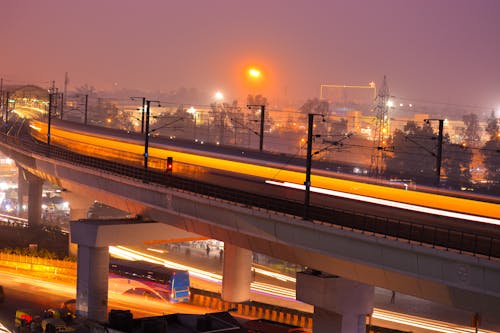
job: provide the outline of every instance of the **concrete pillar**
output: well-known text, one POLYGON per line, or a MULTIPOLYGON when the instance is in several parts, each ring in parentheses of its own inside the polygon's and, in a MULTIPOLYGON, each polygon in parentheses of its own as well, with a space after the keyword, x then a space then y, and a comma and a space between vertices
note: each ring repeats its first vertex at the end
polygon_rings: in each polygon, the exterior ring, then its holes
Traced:
POLYGON ((297 274, 297 280, 296 287, 297 291, 296 298, 303 302, 314 305, 313 328, 313 333, 362 333, 366 332, 366 316, 373 312, 374 287, 364 284, 339 277, 318 272, 302 272, 297 274))
POLYGON ((19 168, 19 171, 24 179, 28 184, 28 222, 31 226, 35 225, 39 225, 41 221, 41 216, 42 210, 41 206, 42 204, 42 200, 43 180, 24 169, 19 168))
POLYGON ((224 254, 223 270, 222 291, 221 295, 223 300, 231 302, 243 302, 250 299, 250 286, 252 279, 251 269, 252 259, 252 251, 245 249, 226 243, 224 243, 224 254))
POLYGON ((26 212, 24 211, 23 210, 23 206, 25 202, 24 197, 27 196, 29 185, 26 179, 25 178, 24 173, 22 168, 18 167, 18 186, 17 199, 18 203, 17 208, 17 216, 22 217, 26 216, 26 212))
POLYGON ((77 314, 84 317, 101 322, 107 322, 108 285, 109 263, 109 247, 92 247, 79 244, 78 248, 77 269, 77 301, 76 306, 77 314))
MULTIPOLYGON (((86 219, 88 214, 88 210, 94 202, 94 200, 74 193, 69 191, 62 191, 61 195, 69 204, 70 208, 69 221, 76 221, 82 219, 86 219)), ((78 247, 77 244, 72 242, 72 235, 70 230, 68 241, 68 253, 73 256, 77 256, 77 251, 78 247)))

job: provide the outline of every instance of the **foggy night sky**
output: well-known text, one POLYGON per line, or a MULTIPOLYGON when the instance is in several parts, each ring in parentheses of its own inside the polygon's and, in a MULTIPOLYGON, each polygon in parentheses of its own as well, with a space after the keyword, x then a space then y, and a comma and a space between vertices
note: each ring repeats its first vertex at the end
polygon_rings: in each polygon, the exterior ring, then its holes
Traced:
POLYGON ((70 75, 70 90, 87 83, 101 90, 130 88, 153 91, 168 91, 183 87, 209 92, 220 90, 230 99, 243 97, 250 93, 262 93, 272 99, 302 99, 318 97, 320 84, 366 85, 373 80, 379 85, 386 74, 392 95, 414 99, 491 107, 500 107, 500 0, 315 0, 311 1, 259 0, 255 1, 205 0, 194 1, 139 0, 2 0, 0 26, 2 39, 0 55, 0 76, 8 83, 36 83, 45 87, 52 79, 62 88, 65 71, 70 75), (259 67, 265 75, 258 87, 249 84, 244 71, 253 65, 259 67))

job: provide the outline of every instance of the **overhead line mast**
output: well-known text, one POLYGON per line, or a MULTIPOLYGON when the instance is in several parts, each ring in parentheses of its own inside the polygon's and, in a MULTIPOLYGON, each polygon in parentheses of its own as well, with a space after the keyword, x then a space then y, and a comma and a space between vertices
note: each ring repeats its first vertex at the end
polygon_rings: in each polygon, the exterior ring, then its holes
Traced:
POLYGON ((386 140, 389 135, 389 119, 388 112, 390 107, 389 103, 390 93, 385 74, 384 76, 382 84, 377 93, 375 110, 376 114, 375 125, 375 129, 373 134, 374 144, 371 159, 370 171, 373 176, 378 176, 382 173, 384 165, 383 161, 386 147, 386 140))

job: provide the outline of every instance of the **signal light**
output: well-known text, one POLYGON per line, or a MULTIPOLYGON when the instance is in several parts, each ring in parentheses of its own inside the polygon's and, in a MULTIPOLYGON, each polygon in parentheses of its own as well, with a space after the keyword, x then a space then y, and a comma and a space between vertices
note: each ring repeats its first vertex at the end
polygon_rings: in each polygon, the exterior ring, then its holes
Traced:
POLYGON ((166 167, 166 171, 167 173, 171 173, 173 170, 173 157, 167 157, 166 167))

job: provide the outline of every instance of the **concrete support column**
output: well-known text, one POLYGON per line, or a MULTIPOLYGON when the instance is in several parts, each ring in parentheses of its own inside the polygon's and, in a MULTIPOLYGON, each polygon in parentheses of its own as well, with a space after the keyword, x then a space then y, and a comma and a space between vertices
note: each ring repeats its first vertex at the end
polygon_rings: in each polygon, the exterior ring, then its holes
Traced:
POLYGON ((250 286, 252 279, 251 269, 252 259, 252 251, 226 243, 225 242, 224 247, 223 280, 222 281, 222 291, 221 295, 223 300, 231 302, 243 302, 250 299, 250 286))
POLYGON ((78 315, 101 322, 107 322, 108 286, 109 262, 109 251, 108 247, 92 247, 79 244, 78 249, 78 255, 77 262, 78 266, 76 307, 78 315))
MULTIPOLYGON (((74 192, 66 191, 62 191, 61 195, 69 204, 70 208, 70 212, 69 217, 70 221, 76 221, 82 219, 86 219, 88 214, 88 210, 94 202, 94 200, 81 195, 75 194, 74 192)), ((70 255, 77 256, 77 244, 72 242, 72 237, 71 231, 68 238, 68 251, 70 255)))
POLYGON ((26 170, 20 168, 19 170, 22 174, 24 179, 28 184, 28 223, 32 226, 40 224, 41 220, 41 216, 42 210, 41 206, 42 204, 42 200, 43 180, 36 176, 32 174, 26 170))
POLYGON ((297 293, 297 300, 314 305, 313 328, 313 333, 362 333, 366 332, 366 316, 373 312, 374 287, 364 284, 339 277, 325 274, 318 272, 302 272, 297 274, 297 281, 296 285, 297 293))
POLYGON ((24 169, 18 167, 18 186, 17 199, 18 203, 17 208, 17 215, 21 217, 22 217, 26 216, 24 210, 23 212, 23 207, 25 203, 25 196, 27 196, 28 192, 29 185, 24 175, 24 169))

